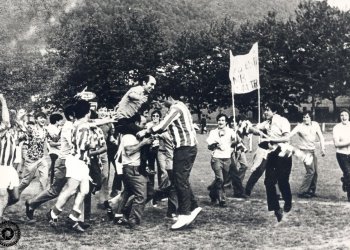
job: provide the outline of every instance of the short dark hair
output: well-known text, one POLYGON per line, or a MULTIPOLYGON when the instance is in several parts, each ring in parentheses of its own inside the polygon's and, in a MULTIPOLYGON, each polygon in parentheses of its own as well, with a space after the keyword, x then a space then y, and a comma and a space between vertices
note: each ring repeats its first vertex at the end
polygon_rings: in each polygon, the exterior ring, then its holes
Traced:
POLYGON ((222 117, 225 117, 225 121, 228 122, 228 116, 225 114, 218 114, 216 118, 216 122, 217 121, 222 117))
POLYGON ((97 119, 98 117, 98 115, 96 111, 92 110, 91 111, 90 119, 97 119))
POLYGON ((71 120, 70 116, 75 117, 75 106, 73 105, 69 105, 65 107, 64 110, 64 115, 66 119, 66 120, 71 121, 71 120))
POLYGON ((158 114, 161 119, 162 117, 162 113, 158 110, 154 110, 151 114, 151 118, 154 114, 158 114))
POLYGON ((43 112, 37 112, 36 114, 35 112, 34 118, 37 119, 39 117, 44 117, 42 118, 47 119, 47 117, 45 113, 43 112))
POLYGON ((237 123, 241 121, 247 120, 247 116, 243 114, 239 114, 238 116, 237 114, 236 121, 237 123))
POLYGON ((78 100, 76 104, 75 105, 75 114, 77 119, 81 119, 82 118, 90 112, 90 108, 91 106, 89 102, 85 100, 78 100))
POLYGON ((56 122, 63 120, 63 116, 61 114, 55 113, 53 114, 51 114, 49 118, 50 123, 54 125, 55 123, 56 125, 56 122))
POLYGON ((147 103, 143 103, 140 108, 139 111, 140 114, 142 114, 146 111, 149 111, 150 109, 150 105, 147 103))
POLYGON ((146 75, 139 78, 139 85, 143 85, 144 81, 146 83, 150 81, 150 78, 153 76, 149 75, 146 75))
POLYGON ((272 112, 277 112, 275 113, 280 114, 282 110, 282 106, 280 104, 274 103, 266 103, 265 105, 265 109, 268 108, 270 108, 272 112))
POLYGON ((342 112, 347 112, 350 117, 350 113, 349 109, 345 108, 341 108, 339 112, 340 115, 342 112))

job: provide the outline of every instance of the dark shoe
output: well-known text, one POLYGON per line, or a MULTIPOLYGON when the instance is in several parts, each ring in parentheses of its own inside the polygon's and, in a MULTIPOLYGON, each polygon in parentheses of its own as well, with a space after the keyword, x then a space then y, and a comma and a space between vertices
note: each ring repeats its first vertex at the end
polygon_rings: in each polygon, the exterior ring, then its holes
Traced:
POLYGON ((341 177, 342 187, 342 189, 345 193, 347 191, 346 188, 346 186, 344 182, 344 177, 341 177))
POLYGON ((278 222, 280 222, 281 221, 283 217, 283 213, 282 209, 277 209, 279 210, 275 210, 274 212, 278 222))
POLYGON ((311 198, 316 197, 317 199, 318 195, 315 193, 309 193, 311 197, 311 198))
POLYGON ((219 204, 220 207, 227 207, 227 205, 225 201, 220 201, 219 204))
POLYGON ((245 192, 245 193, 249 198, 251 195, 251 190, 246 189, 245 192))
POLYGON ((218 199, 214 196, 216 195, 214 195, 210 192, 209 191, 209 196, 211 200, 212 205, 213 204, 216 204, 217 200, 218 199))
POLYGON ((347 198, 350 203, 350 191, 348 191, 347 194, 347 198))
POLYGON ((78 233, 82 233, 86 231, 81 227, 81 226, 79 222, 78 221, 74 223, 70 228, 74 231, 78 233))
POLYGON ((283 211, 287 213, 290 212, 292 208, 292 204, 291 203, 289 204, 290 203, 285 203, 284 206, 283 210, 285 210, 283 211))
POLYGON ((55 228, 57 227, 58 220, 57 218, 55 219, 52 218, 51 213, 52 210, 50 209, 48 213, 46 215, 48 221, 50 225, 51 226, 55 228))
POLYGON ((81 228, 85 230, 89 228, 91 225, 82 221, 80 221, 78 222, 81 228))
POLYGON ((114 220, 114 224, 121 226, 124 225, 128 225, 128 220, 122 217, 122 218, 115 217, 114 220))
POLYGON ((131 221, 127 223, 127 228, 131 230, 139 230, 139 225, 134 222, 135 221, 131 221))
POLYGON ((34 218, 34 212, 35 210, 31 208, 28 202, 28 201, 25 202, 26 210, 26 215, 29 220, 33 220, 34 218))
POLYGON ((232 197, 237 198, 241 198, 245 199, 250 198, 245 194, 234 194, 234 196, 232 197))
POLYGON ((299 198, 303 198, 307 199, 312 198, 312 195, 309 193, 301 193, 297 195, 299 198))

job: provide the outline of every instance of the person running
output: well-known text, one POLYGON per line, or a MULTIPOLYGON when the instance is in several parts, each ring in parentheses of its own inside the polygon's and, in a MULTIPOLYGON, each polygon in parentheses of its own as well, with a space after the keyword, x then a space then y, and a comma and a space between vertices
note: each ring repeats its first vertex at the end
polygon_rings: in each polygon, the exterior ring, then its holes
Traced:
POLYGON ((336 124, 333 129, 333 139, 336 150, 336 157, 339 165, 343 173, 343 177, 341 178, 343 191, 347 193, 347 198, 350 203, 350 124, 349 119, 350 113, 348 109, 340 109, 340 123, 336 124))
POLYGON ((279 115, 280 106, 274 103, 270 103, 265 106, 264 114, 266 119, 267 120, 256 127, 262 131, 266 130, 268 137, 263 139, 263 143, 275 149, 269 153, 267 157, 265 177, 264 183, 266 188, 268 210, 274 212, 278 222, 282 221, 283 215, 283 211, 286 213, 290 211, 292 207, 292 196, 289 181, 292 165, 292 158, 287 154, 279 155, 282 151, 282 147, 284 144, 289 142, 290 130, 290 123, 286 118, 279 115), (284 201, 284 206, 283 210, 280 207, 278 196, 276 190, 276 185, 277 183, 284 201))
POLYGON ((170 108, 169 112, 159 124, 148 129, 144 133, 162 133, 168 128, 174 141, 173 142, 175 147, 174 152, 173 164, 174 182, 178 198, 179 207, 178 210, 179 215, 176 223, 171 226, 172 230, 182 229, 193 222, 202 209, 198 205, 192 190, 189 180, 191 172, 197 153, 197 143, 196 134, 193 123, 191 114, 188 108, 183 102, 176 100, 170 95, 164 104, 164 105, 170 108))
POLYGON ((321 150, 321 155, 325 157, 325 149, 324 138, 319 125, 316 121, 311 121, 311 115, 310 111, 305 111, 303 114, 303 122, 299 124, 291 131, 290 136, 298 135, 298 148, 305 153, 311 154, 313 158, 312 162, 309 165, 304 162, 306 173, 299 189, 298 197, 303 198, 311 198, 316 196, 315 192, 316 192, 317 181, 318 173, 318 169, 317 158, 315 154, 315 143, 318 137, 320 142, 321 150))
POLYGON ((73 152, 66 157, 66 173, 67 181, 62 191, 59 195, 56 203, 47 214, 47 218, 51 226, 56 227, 58 222, 58 218, 67 202, 73 195, 76 195, 72 211, 67 221, 68 227, 77 232, 84 232, 89 225, 85 225, 83 221, 80 220, 81 210, 85 196, 90 192, 90 183, 89 168, 88 166, 90 158, 90 149, 96 148, 97 141, 93 140, 93 136, 90 124, 89 125, 90 111, 90 103, 84 100, 80 100, 76 103, 75 108, 76 121, 74 124, 74 129, 72 138, 73 152))
POLYGON ((2 119, 0 122, 0 223, 4 220, 3 215, 6 208, 7 207, 16 203, 19 199, 19 192, 18 188, 19 184, 19 178, 17 172, 13 166, 16 154, 16 146, 17 136, 16 131, 11 128, 10 117, 9 112, 6 101, 2 93, 0 95, 1 113, 2 119))
POLYGON ((73 123, 75 119, 75 109, 74 105, 68 105, 64 110, 64 115, 66 120, 61 130, 60 137, 60 150, 58 154, 59 158, 55 161, 54 170, 54 176, 52 184, 46 189, 40 193, 35 197, 25 202, 26 210, 26 215, 29 220, 34 220, 34 215, 35 210, 39 207, 44 203, 50 200, 57 198, 64 186, 66 182, 66 160, 67 156, 71 154, 73 147, 72 140, 73 132, 74 128, 73 123))
POLYGON ((39 180, 41 189, 44 190, 46 189, 48 178, 48 164, 44 156, 44 145, 46 141, 47 137, 47 131, 45 127, 47 118, 45 114, 41 112, 35 114, 35 126, 26 126, 28 138, 28 147, 26 151, 25 160, 23 168, 23 172, 21 181, 19 186, 19 190, 20 196, 27 186, 28 187, 34 178, 37 171, 39 172, 39 180))
POLYGON ((208 147, 212 152, 211 163, 212 170, 214 171, 215 178, 212 184, 207 188, 210 192, 209 195, 213 204, 216 204, 217 200, 219 202, 219 206, 226 207, 226 197, 224 185, 229 178, 230 165, 231 165, 232 144, 237 142, 236 133, 231 129, 227 125, 228 121, 228 117, 224 114, 219 114, 216 119, 218 124, 216 129, 210 131, 209 135, 207 139, 208 147))

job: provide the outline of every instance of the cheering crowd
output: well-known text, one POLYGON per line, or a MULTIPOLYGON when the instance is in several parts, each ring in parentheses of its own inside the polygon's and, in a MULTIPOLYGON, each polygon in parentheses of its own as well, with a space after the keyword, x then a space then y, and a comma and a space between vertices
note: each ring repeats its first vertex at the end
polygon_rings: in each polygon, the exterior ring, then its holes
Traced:
MULTIPOLYGON (((94 112, 86 99, 76 99, 71 105, 67 105, 61 113, 55 112, 48 115, 42 112, 35 113, 34 120, 30 120, 25 110, 19 110, 15 113, 9 111, 4 95, 0 94, 1 113, 0 132, 0 221, 5 220, 3 216, 6 207, 14 204, 19 200, 22 193, 38 175, 41 191, 25 201, 25 212, 28 219, 34 221, 35 212, 45 202, 56 199, 55 203, 46 214, 47 220, 52 227, 59 227, 58 222, 63 209, 67 209, 68 200, 74 199, 67 222, 68 227, 77 232, 85 232, 91 225, 85 221, 89 216, 85 209, 92 197, 96 199, 98 207, 106 210, 108 218, 118 225, 136 229, 142 221, 145 205, 150 201, 154 207, 162 199, 167 199, 168 203, 166 217, 174 221, 171 230, 176 230, 184 228, 191 224, 202 210, 198 205, 189 180, 191 172, 197 153, 197 143, 195 127, 189 110, 175 93, 159 102, 163 108, 167 108, 166 115, 156 108, 151 114, 151 121, 147 122, 150 100, 149 95, 155 87, 156 79, 152 76, 148 75, 139 80, 139 85, 129 89, 118 104, 115 113, 111 116, 101 110, 94 112), (115 172, 111 188, 108 182, 112 166, 115 172), (158 177, 158 187, 155 188, 155 173, 158 177)), ((267 103, 264 110, 264 122, 254 126, 241 116, 231 124, 226 114, 218 114, 217 119, 217 127, 209 132, 207 143, 212 156, 210 163, 215 176, 213 182, 208 186, 209 196, 212 204, 222 207, 227 207, 225 192, 229 186, 233 188, 235 197, 244 199, 249 197, 255 184, 264 172, 268 211, 274 211, 277 221, 281 221, 284 213, 288 213, 292 208, 292 196, 289 181, 292 165, 292 155, 302 160, 305 166, 306 172, 298 194, 300 198, 311 198, 316 196, 317 178, 317 159, 315 153, 315 141, 320 140, 321 155, 325 156, 325 147, 323 135, 317 122, 311 120, 311 115, 308 111, 303 114, 303 120, 292 131, 289 121, 279 113, 279 104, 267 103), (258 135, 261 139, 251 164, 247 163, 245 146, 242 139, 250 134, 258 135), (245 188, 242 184, 248 165, 252 165, 252 171, 245 188), (290 144, 290 139, 293 135, 299 138, 297 147, 290 144), (280 197, 284 200, 283 210, 280 206, 280 197)), ((341 182, 350 202, 350 135, 349 110, 343 109, 340 113, 341 122, 334 127, 333 134, 336 156, 343 175, 341 182)))

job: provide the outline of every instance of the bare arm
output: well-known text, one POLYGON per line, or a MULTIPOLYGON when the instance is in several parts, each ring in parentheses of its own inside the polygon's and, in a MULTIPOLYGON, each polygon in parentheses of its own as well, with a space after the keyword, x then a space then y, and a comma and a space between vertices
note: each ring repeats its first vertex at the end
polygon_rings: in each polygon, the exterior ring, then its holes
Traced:
POLYGON ((321 152, 322 156, 326 155, 325 154, 325 144, 324 137, 321 130, 319 126, 317 126, 317 128, 316 133, 318 137, 320 142, 321 152))
POLYGON ((90 150, 90 152, 89 152, 91 156, 99 155, 106 152, 107 151, 107 147, 105 144, 104 146, 100 148, 97 150, 90 150))
POLYGON ((346 147, 350 145, 350 141, 346 140, 345 140, 338 135, 333 135, 333 139, 335 147, 339 148, 344 147, 346 147))

